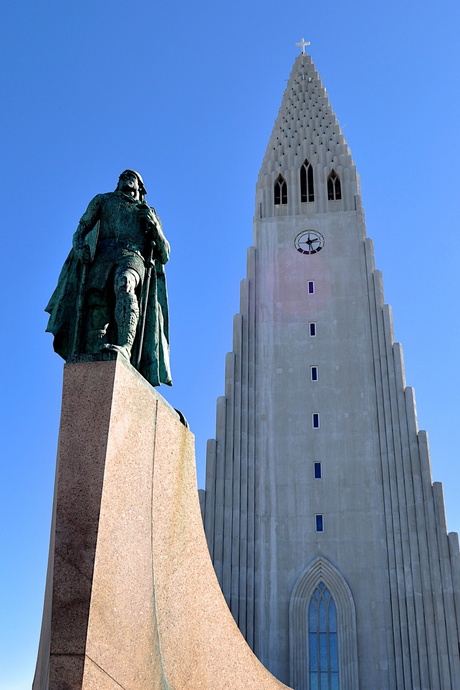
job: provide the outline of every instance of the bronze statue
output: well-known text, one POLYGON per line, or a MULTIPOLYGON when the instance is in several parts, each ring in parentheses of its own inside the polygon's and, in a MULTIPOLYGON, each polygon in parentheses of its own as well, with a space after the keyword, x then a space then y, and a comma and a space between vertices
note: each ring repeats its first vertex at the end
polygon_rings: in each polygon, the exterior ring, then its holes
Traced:
POLYGON ((141 175, 133 170, 125 170, 120 176, 116 191, 95 196, 81 219, 73 238, 73 247, 64 265, 56 288, 46 308, 50 316, 47 328, 54 336, 54 350, 66 360, 73 355, 98 355, 105 352, 117 352, 130 361, 152 385, 172 384, 169 361, 168 309, 164 265, 169 260, 170 246, 163 233, 161 223, 154 209, 145 202, 146 191, 141 175))

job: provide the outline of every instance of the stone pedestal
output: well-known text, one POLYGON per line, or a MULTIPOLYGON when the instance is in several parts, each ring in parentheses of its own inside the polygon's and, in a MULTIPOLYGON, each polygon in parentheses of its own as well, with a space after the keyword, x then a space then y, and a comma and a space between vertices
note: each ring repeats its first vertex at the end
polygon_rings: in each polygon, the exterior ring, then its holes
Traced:
POLYGON ((214 574, 203 531, 196 484, 193 437, 170 406, 133 368, 121 360, 71 364, 65 366, 63 398, 49 564, 41 639, 33 690, 164 690, 285 689, 257 660, 241 635, 227 607, 214 574))

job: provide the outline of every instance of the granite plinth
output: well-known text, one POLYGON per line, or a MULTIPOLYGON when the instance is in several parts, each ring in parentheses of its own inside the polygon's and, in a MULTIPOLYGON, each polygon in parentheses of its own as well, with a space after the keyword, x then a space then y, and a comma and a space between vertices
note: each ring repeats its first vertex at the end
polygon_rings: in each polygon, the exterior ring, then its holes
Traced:
POLYGON ((171 688, 178 690, 280 689, 285 687, 264 668, 250 650, 237 627, 224 600, 211 563, 203 531, 196 484, 193 436, 170 406, 131 366, 121 360, 66 364, 65 372, 50 556, 42 633, 33 690, 151 690, 171 688))

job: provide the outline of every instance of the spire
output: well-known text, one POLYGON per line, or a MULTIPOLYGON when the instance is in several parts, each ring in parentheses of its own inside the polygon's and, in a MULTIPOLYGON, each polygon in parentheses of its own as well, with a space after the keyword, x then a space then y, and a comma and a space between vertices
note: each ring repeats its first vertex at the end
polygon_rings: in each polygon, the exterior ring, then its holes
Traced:
POLYGON ((320 213, 336 210, 354 210, 358 205, 356 198, 359 194, 359 184, 354 163, 339 124, 330 104, 327 94, 310 56, 304 52, 308 43, 303 39, 298 45, 303 50, 296 59, 290 76, 260 170, 257 186, 257 216, 261 218, 277 215, 290 215, 320 213), (314 203, 310 203, 299 187, 300 171, 305 161, 311 165, 315 188, 314 203), (284 182, 286 183, 287 199, 285 204, 277 204, 275 188, 284 182), (340 186, 340 199, 334 198, 334 182, 328 180, 332 172, 334 180, 338 177, 340 186), (329 204, 329 200, 342 203, 329 204))

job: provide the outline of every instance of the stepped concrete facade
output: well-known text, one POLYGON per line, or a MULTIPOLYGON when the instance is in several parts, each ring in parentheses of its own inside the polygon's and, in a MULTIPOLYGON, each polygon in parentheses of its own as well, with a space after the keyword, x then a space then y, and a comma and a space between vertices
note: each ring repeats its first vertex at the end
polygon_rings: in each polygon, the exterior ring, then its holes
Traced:
POLYGON ((33 690, 281 690, 287 687, 274 678, 257 660, 235 624, 222 595, 207 549, 197 493, 193 436, 180 420, 178 414, 121 356, 118 360, 67 364, 65 370, 50 553, 41 638, 33 690))
POLYGON ((248 250, 247 277, 242 281, 240 312, 234 319, 233 351, 226 358, 225 395, 218 400, 216 438, 208 443, 204 522, 211 557, 227 603, 239 627, 261 662, 280 680, 298 690, 452 690, 459 688, 460 566, 458 535, 447 534, 441 484, 432 484, 427 433, 418 429, 414 393, 405 383, 402 347, 394 342, 391 311, 384 301, 382 277, 375 267, 372 242, 366 236, 358 176, 347 145, 310 56, 302 52, 295 62, 257 180, 253 246, 248 250))

